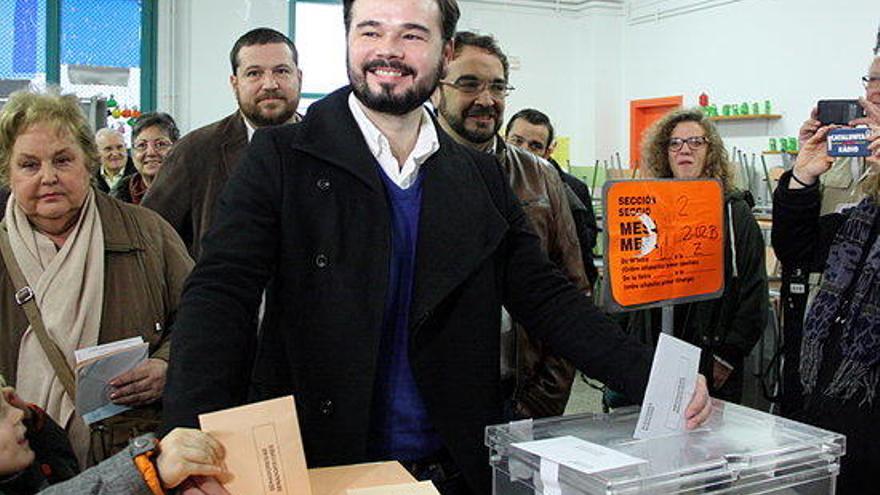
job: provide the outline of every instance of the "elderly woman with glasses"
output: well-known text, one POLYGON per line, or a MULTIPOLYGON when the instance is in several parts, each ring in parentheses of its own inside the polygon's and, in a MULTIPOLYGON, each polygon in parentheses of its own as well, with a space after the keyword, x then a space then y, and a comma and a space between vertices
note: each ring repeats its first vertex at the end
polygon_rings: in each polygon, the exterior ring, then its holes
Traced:
MULTIPOLYGON (((700 368, 702 374, 709 377, 710 392, 713 397, 735 402, 741 401, 745 361, 766 326, 769 310, 768 288, 765 261, 765 245, 761 231, 751 212, 753 201, 750 194, 734 188, 731 166, 721 138, 713 123, 698 109, 672 111, 656 122, 646 135, 642 144, 643 165, 650 176, 657 178, 713 178, 721 181, 725 194, 725 284, 722 296, 716 299, 674 305, 674 335, 703 349, 700 368)), ((655 341, 661 327, 661 309, 655 308, 627 314, 626 328, 647 341, 655 341)), ((605 397, 615 405, 616 395, 610 394, 605 397)))
POLYGON ((154 180, 180 134, 174 119, 166 113, 157 112, 145 114, 139 117, 132 130, 132 160, 138 172, 122 178, 111 191, 110 195, 128 203, 139 204, 154 180))
POLYGON ((37 404, 67 431, 81 465, 90 465, 125 447, 130 436, 154 430, 160 419, 160 403, 170 350, 169 330, 184 282, 193 264, 176 232, 154 212, 122 203, 94 189, 91 179, 100 162, 92 133, 75 97, 22 92, 14 94, 0 112, 0 183, 10 186, 11 194, 0 229, 0 371, 27 401, 37 404), (110 380, 109 399, 132 410, 87 426, 75 406, 75 391, 68 378, 75 363, 75 350, 134 337, 142 337, 149 345, 149 356, 144 363, 110 380))

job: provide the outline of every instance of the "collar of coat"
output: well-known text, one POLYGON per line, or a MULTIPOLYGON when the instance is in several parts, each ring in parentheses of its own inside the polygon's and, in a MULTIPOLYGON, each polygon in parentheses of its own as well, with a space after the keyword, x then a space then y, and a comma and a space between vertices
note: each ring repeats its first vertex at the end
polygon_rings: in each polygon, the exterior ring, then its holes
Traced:
MULTIPOLYGON (((507 221, 491 194, 503 195, 506 181, 493 156, 469 149, 457 143, 434 120, 441 148, 423 164, 422 202, 414 287, 412 320, 417 327, 443 299, 496 251, 509 227, 507 221)), ((384 199, 384 187, 379 174, 380 169, 348 107, 347 99, 351 89, 345 86, 312 105, 302 122, 295 126, 291 144, 295 151, 308 154, 318 160, 347 171, 384 199)))
MULTIPOLYGON (((376 163, 365 139, 348 107, 347 100, 352 88, 347 86, 337 90, 311 105, 306 115, 298 126, 301 133, 292 143, 293 148, 327 161, 350 172, 376 191, 382 191, 383 187, 376 163)), ((445 133, 432 114, 441 149, 425 162, 424 167, 432 167, 434 163, 444 163, 468 159, 462 152, 462 147, 456 143, 445 133)))

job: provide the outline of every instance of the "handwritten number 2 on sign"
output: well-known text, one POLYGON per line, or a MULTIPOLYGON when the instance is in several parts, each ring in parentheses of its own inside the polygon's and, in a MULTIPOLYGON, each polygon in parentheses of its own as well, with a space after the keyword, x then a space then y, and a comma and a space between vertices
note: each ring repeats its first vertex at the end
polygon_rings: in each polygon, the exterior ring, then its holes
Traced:
POLYGON ((686 209, 688 204, 688 197, 683 195, 677 198, 676 202, 679 208, 678 211, 678 215, 684 217, 688 216, 686 209))

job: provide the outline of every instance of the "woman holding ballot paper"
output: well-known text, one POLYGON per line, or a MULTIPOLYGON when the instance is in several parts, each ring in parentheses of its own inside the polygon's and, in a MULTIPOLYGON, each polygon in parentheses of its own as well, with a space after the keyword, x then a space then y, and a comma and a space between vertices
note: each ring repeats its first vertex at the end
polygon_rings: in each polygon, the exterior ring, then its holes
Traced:
POLYGON ((119 202, 96 190, 90 182, 99 163, 92 132, 74 96, 20 92, 14 94, 0 112, 0 181, 12 190, 0 232, 0 370, 26 401, 35 403, 66 430, 81 466, 91 465, 126 447, 131 436, 152 431, 158 424, 169 351, 168 328, 176 310, 183 283, 193 264, 184 246, 172 228, 153 212, 119 202), (140 336, 148 345, 148 359, 121 375, 107 378, 110 401, 133 409, 87 426, 76 409, 75 350, 140 336))
MULTIPOLYGON (((792 170, 782 175, 774 195, 772 240, 777 256, 784 266, 802 268, 812 273, 823 273, 806 313, 802 337, 799 374, 804 393, 803 409, 795 413, 795 419, 846 435, 846 454, 841 460, 841 470, 838 479, 838 494, 866 493, 875 481, 875 472, 880 463, 880 409, 877 396, 880 378, 880 235, 880 102, 880 84, 868 87, 868 99, 864 101, 871 130, 866 161, 870 166, 867 178, 862 182, 865 198, 839 212, 820 216, 822 196, 818 178, 830 169, 835 158, 829 155, 826 138, 835 125, 823 126, 813 119, 806 121, 801 132, 801 149, 792 170)), ((880 57, 872 67, 880 68, 880 57)))
MULTIPOLYGON (((742 395, 744 360, 760 337, 766 324, 769 310, 764 240, 759 227, 751 212, 751 195, 733 187, 733 173, 721 138, 713 123, 698 109, 672 111, 656 122, 646 135, 642 145, 643 164, 650 178, 713 178, 721 181, 725 194, 725 287, 722 297, 710 300, 680 304, 674 306, 674 335, 702 349, 700 372, 708 377, 710 392, 714 397, 739 403, 742 395)), ((661 325, 661 309, 653 308, 626 314, 625 330, 647 341, 656 341, 661 325)), ((615 393, 606 394, 606 402, 613 406, 621 405, 615 393)))

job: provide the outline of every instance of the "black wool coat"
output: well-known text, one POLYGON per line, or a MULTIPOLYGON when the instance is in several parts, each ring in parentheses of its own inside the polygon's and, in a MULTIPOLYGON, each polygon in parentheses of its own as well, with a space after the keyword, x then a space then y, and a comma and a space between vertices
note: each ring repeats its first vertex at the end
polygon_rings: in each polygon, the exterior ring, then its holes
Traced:
MULTIPOLYGON (((378 354, 388 281, 391 229, 388 203, 377 165, 346 103, 351 89, 344 88, 313 104, 302 123, 257 131, 245 157, 219 199, 215 222, 204 239, 202 255, 186 287, 174 330, 165 404, 166 427, 196 424, 197 413, 243 404, 252 385, 251 366, 260 397, 294 394, 308 463, 313 467, 368 461, 375 380, 379 363, 390 357, 378 354), (268 283, 267 310, 259 348, 250 323, 268 283)), ((627 337, 569 283, 544 254, 495 158, 458 145, 437 126, 441 148, 422 165, 423 188, 410 323, 409 353, 414 376, 434 427, 476 493, 489 493, 490 475, 487 450, 483 445, 484 427, 501 421, 502 401, 499 379, 501 303, 534 335, 581 369, 640 401, 647 383, 651 351, 627 337)))

